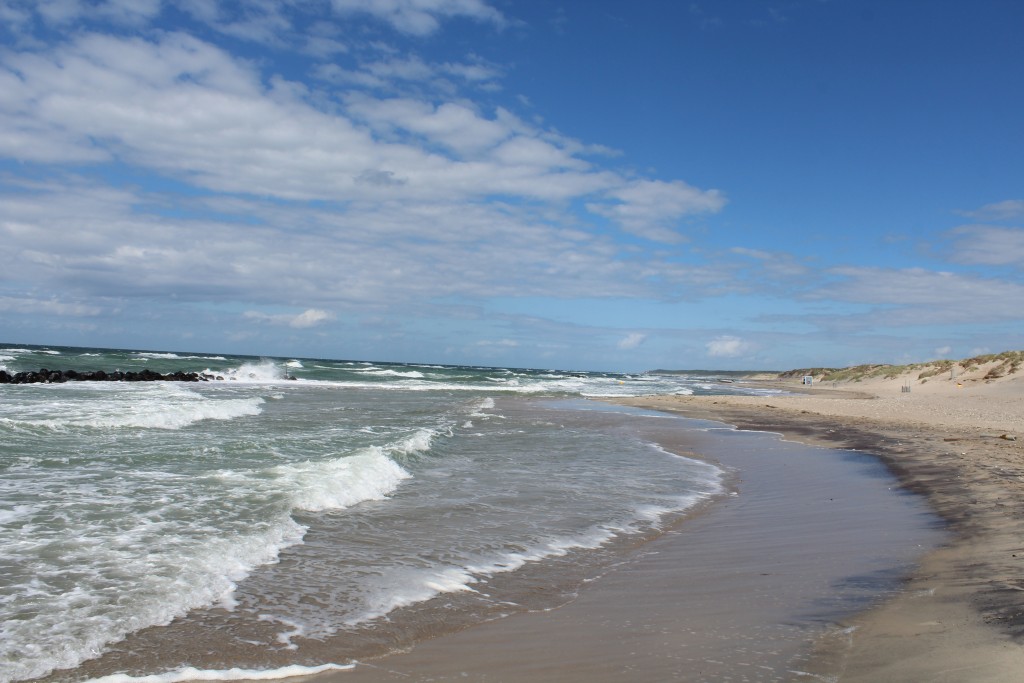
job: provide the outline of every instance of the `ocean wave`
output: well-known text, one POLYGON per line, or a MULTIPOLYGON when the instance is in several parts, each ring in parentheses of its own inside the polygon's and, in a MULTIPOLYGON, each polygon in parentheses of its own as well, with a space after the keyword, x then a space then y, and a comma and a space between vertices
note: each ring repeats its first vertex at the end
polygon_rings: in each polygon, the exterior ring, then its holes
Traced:
POLYGON ((660 504, 639 504, 627 518, 616 522, 607 521, 594 524, 573 534, 538 539, 516 551, 508 551, 478 557, 461 566, 451 565, 438 565, 424 569, 396 567, 383 572, 377 579, 378 587, 364 595, 362 609, 353 611, 345 620, 346 626, 353 627, 386 617, 395 610, 432 599, 444 593, 476 592, 475 585, 493 575, 517 571, 528 564, 565 556, 574 551, 598 549, 618 537, 637 533, 647 528, 658 528, 666 516, 684 511, 723 490, 721 479, 723 472, 718 466, 676 455, 653 443, 648 444, 663 455, 687 461, 699 490, 669 498, 660 504))
MULTIPOLYGON (((283 549, 301 542, 307 530, 292 517, 294 513, 338 510, 386 497, 411 475, 388 455, 392 452, 419 452, 430 447, 434 431, 420 430, 386 445, 366 447, 348 456, 321 461, 308 461, 251 470, 228 469, 206 475, 211 481, 195 480, 190 486, 197 499, 185 503, 176 495, 161 495, 162 486, 175 491, 181 475, 150 480, 153 508, 128 525, 89 523, 87 513, 74 529, 57 526, 18 545, 19 565, 30 570, 13 589, 31 603, 32 619, 9 620, 0 652, 0 682, 35 678, 59 669, 74 667, 139 629, 166 624, 194 609, 217 605, 233 610, 235 586, 259 566, 275 562, 283 549), (181 505, 203 508, 216 505, 218 522, 178 527, 181 505), (76 572, 73 592, 33 589, 32 576, 57 576, 66 571, 76 572), (268 510, 264 523, 239 527, 236 521, 247 518, 253 500, 268 510), (46 549, 57 544, 66 547, 56 568, 46 549), (118 598, 114 606, 107 596, 116 585, 118 598), (214 500, 202 491, 218 492, 214 500), (25 642, 40 646, 26 651, 25 642), (87 623, 87 630, 74 626, 87 623)), ((116 507, 131 485, 89 486, 89 500, 78 502, 89 507, 116 507)), ((238 676, 230 672, 199 673, 210 680, 241 678, 276 678, 293 675, 277 670, 238 676)), ((17 522, 34 513, 25 505, 0 513, 0 520, 17 522)), ((179 680, 175 672, 137 680, 179 680)))
POLYGON ((28 517, 39 509, 29 505, 16 505, 8 509, 0 509, 0 525, 8 524, 28 517))
POLYGON ((61 355, 61 352, 47 349, 37 349, 15 348, 4 348, 0 349, 0 353, 31 354, 56 355, 61 355))
POLYGON ((382 500, 396 489, 402 480, 409 479, 412 475, 387 456, 381 448, 374 445, 357 454, 326 461, 297 463, 278 466, 268 471, 275 477, 275 486, 290 492, 290 504, 293 509, 314 512, 344 509, 365 501, 382 500))
POLYGON ((415 370, 403 372, 390 369, 371 368, 366 370, 356 371, 358 374, 379 376, 386 377, 396 377, 418 379, 424 378, 424 374, 415 370))
POLYGON ((426 452, 430 450, 434 437, 438 435, 437 431, 430 429, 420 429, 408 437, 388 447, 387 452, 392 455, 408 456, 426 452))
POLYGON ((484 418, 501 417, 493 413, 484 412, 494 409, 496 404, 492 397, 487 397, 475 403, 468 414, 470 417, 479 418, 484 418))
POLYGON ((543 540, 523 551, 503 553, 487 558, 481 558, 465 566, 437 566, 425 569, 398 568, 383 572, 379 578, 382 588, 365 596, 363 609, 352 614, 345 620, 346 626, 352 627, 385 617, 396 609, 424 602, 445 593, 476 592, 474 585, 489 576, 516 571, 527 564, 555 557, 563 557, 573 550, 598 548, 607 543, 617 535, 616 531, 602 526, 595 526, 576 536, 543 540))
POLYGON ((47 589, 46 583, 21 587, 25 595, 23 607, 31 617, 6 620, 4 641, 0 643, 0 682, 41 677, 55 670, 75 667, 140 628, 167 624, 197 608, 226 603, 237 584, 257 566, 276 561, 282 549, 299 542, 306 529, 285 516, 278 524, 267 526, 257 533, 198 539, 191 535, 176 535, 168 525, 139 525, 129 529, 93 530, 62 541, 48 536, 34 537, 18 546, 20 554, 37 557, 38 572, 53 581, 71 568, 75 589, 68 591, 47 589), (61 544, 63 569, 52 568, 46 549, 55 543, 61 544), (110 604, 106 596, 112 586, 118 586, 116 606, 110 604), (124 583, 123 576, 136 577, 132 582, 124 583))
POLYGON ((283 381, 287 378, 283 368, 272 361, 267 360, 259 363, 244 363, 238 367, 215 371, 208 369, 204 370, 202 374, 212 375, 222 377, 226 380, 251 383, 263 383, 283 381))
POLYGON ((107 387, 87 384, 76 396, 56 396, 50 403, 35 406, 28 412, 19 413, 17 408, 0 417, 0 421, 12 427, 39 427, 56 430, 75 428, 141 428, 177 430, 204 420, 226 420, 261 414, 264 401, 262 397, 231 399, 209 398, 172 383, 155 383, 123 386, 119 383, 115 390, 101 391, 107 387), (94 400, 94 393, 104 393, 102 400, 94 400))
POLYGON ((465 569, 453 567, 438 567, 426 571, 420 570, 411 575, 402 570, 384 571, 382 578, 385 583, 390 583, 392 587, 374 592, 364 597, 364 604, 362 609, 350 615, 344 622, 347 627, 357 626, 384 617, 397 609, 426 601, 443 593, 474 591, 470 584, 475 583, 479 580, 465 569), (403 576, 394 576, 400 572, 403 576))
POLYGON ((84 683, 182 683, 188 681, 229 681, 274 680, 300 676, 308 676, 329 671, 352 670, 356 664, 337 664, 329 663, 316 666, 306 666, 294 665, 268 670, 256 670, 235 668, 224 670, 207 670, 188 667, 165 673, 136 677, 125 674, 117 674, 91 679, 84 683))
POLYGON ((170 352, 135 352, 134 356, 141 360, 147 360, 151 359, 158 360, 196 359, 201 360, 218 360, 223 361, 227 359, 223 356, 195 355, 181 355, 170 352))

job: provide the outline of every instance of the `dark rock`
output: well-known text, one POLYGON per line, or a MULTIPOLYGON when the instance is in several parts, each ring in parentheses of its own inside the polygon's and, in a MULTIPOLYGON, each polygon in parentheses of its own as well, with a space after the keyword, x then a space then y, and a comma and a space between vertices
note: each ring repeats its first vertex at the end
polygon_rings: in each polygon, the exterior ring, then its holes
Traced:
POLYGON ((147 368, 140 371, 125 371, 116 370, 109 373, 101 371, 50 370, 43 368, 38 371, 25 371, 12 374, 4 370, 0 370, 0 384, 59 383, 70 381, 170 381, 191 382, 223 380, 224 376, 193 372, 178 371, 164 375, 147 368))

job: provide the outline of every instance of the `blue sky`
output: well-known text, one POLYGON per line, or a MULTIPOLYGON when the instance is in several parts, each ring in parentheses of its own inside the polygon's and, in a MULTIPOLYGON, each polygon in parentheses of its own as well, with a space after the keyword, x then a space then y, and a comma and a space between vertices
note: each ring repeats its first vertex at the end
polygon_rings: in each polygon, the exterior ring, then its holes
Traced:
POLYGON ((867 0, 564 2, 505 0, 0 0, 0 340, 14 342, 403 361, 635 371, 656 368, 776 368, 914 361, 1024 348, 1024 4, 1015 1, 867 0))

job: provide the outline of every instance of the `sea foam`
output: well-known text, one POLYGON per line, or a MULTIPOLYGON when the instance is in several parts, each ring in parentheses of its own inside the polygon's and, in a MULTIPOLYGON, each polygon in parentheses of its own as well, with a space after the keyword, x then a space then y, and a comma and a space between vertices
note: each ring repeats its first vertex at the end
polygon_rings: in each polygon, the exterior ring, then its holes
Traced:
POLYGON ((387 377, 396 377, 416 379, 420 379, 424 378, 424 374, 415 370, 402 372, 390 369, 371 368, 366 370, 356 371, 360 374, 387 377))
MULTIPOLYGON (((54 394, 52 402, 25 411, 9 410, 0 421, 13 426, 31 426, 62 430, 74 428, 143 428, 177 430, 204 420, 227 420, 260 414, 264 400, 261 396, 225 399, 208 397, 173 383, 119 384, 113 385, 84 384, 74 387, 75 393, 54 394)), ((42 387, 41 391, 52 391, 51 387, 42 387)))
POLYGON ((274 468, 269 472, 277 479, 280 486, 291 492, 291 504, 294 509, 312 512, 344 509, 364 501, 381 500, 394 491, 402 480, 411 476, 408 472, 384 454, 383 448, 371 447, 358 454, 322 462, 308 462, 283 465, 274 468))
POLYGON ((227 380, 251 383, 257 383, 278 382, 286 379, 284 368, 272 361, 267 360, 259 363, 244 363, 238 367, 215 371, 208 369, 204 370, 203 374, 223 377, 227 380))
POLYGON ((166 673, 135 677, 124 674, 116 674, 90 680, 85 683, 182 683, 188 681, 228 681, 273 680, 302 676, 308 676, 329 671, 352 670, 356 664, 336 664, 330 663, 317 666, 303 666, 295 665, 269 670, 258 670, 234 668, 225 670, 206 670, 188 667, 166 673))
MULTIPOLYGON (((258 566, 276 561, 282 549, 300 542, 307 529, 291 518, 293 511, 315 512, 344 509, 365 501, 383 499, 411 475, 385 454, 386 447, 372 446, 351 455, 323 461, 307 461, 247 472, 235 470, 222 472, 218 488, 224 491, 218 527, 222 529, 236 506, 247 500, 278 502, 278 517, 251 530, 203 531, 203 526, 176 528, 177 501, 157 494, 149 514, 123 529, 94 525, 76 530, 73 545, 55 537, 34 535, 30 543, 21 543, 19 562, 38 576, 57 578, 46 559, 47 548, 55 543, 65 547, 61 561, 79 574, 72 592, 56 591, 46 584, 10 587, 22 595, 31 595, 33 618, 8 621, 0 654, 0 681, 34 678, 58 669, 73 667, 140 628, 165 624, 195 608, 217 605, 232 609, 235 586, 258 566), (119 596, 116 607, 108 604, 104 596, 116 587, 119 596), (84 631, 73 625, 89 623, 84 631), (129 583, 117 577, 134 577, 129 583)), ((203 680, 230 680, 234 678, 275 678, 315 671, 294 669, 300 673, 258 672, 256 676, 219 672, 201 674, 203 680)), ((21 505, 2 517, 6 523, 30 516, 35 510, 21 505)), ((185 680, 195 672, 191 669, 184 679, 171 674, 135 679, 112 677, 104 680, 185 680)), ((113 505, 112 488, 96 489, 97 503, 113 505)), ((389 447, 401 449, 428 447, 428 439, 415 446, 402 441, 389 447)))
POLYGON ((201 539, 176 533, 172 527, 156 521, 120 531, 79 530, 74 540, 38 536, 18 549, 22 566, 35 567, 37 577, 21 588, 21 618, 5 619, 4 638, 0 646, 0 682, 44 676, 54 670, 74 667, 131 633, 147 626, 166 624, 194 608, 221 603, 254 567, 274 561, 282 548, 300 542, 304 529, 289 518, 280 523, 247 535, 228 534, 221 538, 201 539), (62 565, 71 569, 55 567, 48 558, 51 546, 62 548, 62 565), (57 588, 72 577, 64 574, 72 571, 74 588, 66 592, 57 588), (119 598, 111 604, 106 595, 115 590, 119 598))

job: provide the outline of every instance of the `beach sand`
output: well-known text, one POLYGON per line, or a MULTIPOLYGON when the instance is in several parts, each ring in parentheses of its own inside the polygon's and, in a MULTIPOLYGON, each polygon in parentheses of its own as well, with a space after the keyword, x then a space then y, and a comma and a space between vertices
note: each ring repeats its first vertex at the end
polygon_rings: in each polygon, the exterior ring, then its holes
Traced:
MULTIPOLYGON (((412 680, 551 681, 633 680, 637 681, 800 680, 893 682, 1018 681, 1024 679, 1024 453, 1019 431, 1024 425, 1024 378, 1011 376, 985 382, 983 368, 974 376, 920 379, 913 375, 807 388, 795 382, 751 382, 750 387, 798 391, 791 395, 723 396, 670 396, 616 399, 616 403, 727 423, 745 430, 777 432, 787 441, 872 454, 946 523, 947 532, 934 550, 919 553, 913 574, 879 604, 848 613, 802 639, 790 632, 774 643, 772 636, 737 624, 767 607, 755 598, 770 591, 782 602, 802 599, 790 580, 759 587, 759 576, 788 573, 842 547, 858 552, 858 543, 887 531, 884 522, 858 522, 852 507, 843 511, 857 528, 849 537, 824 540, 806 535, 802 529, 778 537, 771 534, 792 523, 758 502, 756 489, 712 505, 642 551, 635 561, 586 587, 572 604, 548 612, 521 614, 422 643, 410 652, 363 664, 332 679, 351 682, 412 680), (736 517, 736 500, 755 496, 744 518, 736 517), (766 560, 762 555, 781 543, 785 552, 766 560), (777 646, 776 658, 756 659, 777 646), (743 520, 758 519, 750 528, 738 529, 743 520), (693 601, 695 592, 718 597, 693 601)), ((739 474, 763 485, 779 464, 763 457, 739 463, 739 474)), ((782 481, 775 481, 789 510, 808 504, 782 481)))
POLYGON ((791 397, 658 397, 627 402, 695 417, 719 419, 744 429, 771 430, 805 443, 859 450, 877 455, 909 490, 922 494, 955 534, 948 543, 926 556, 912 578, 898 596, 845 622, 846 628, 818 641, 805 671, 824 681, 972 681, 1024 681, 1024 441, 1024 377, 1016 375, 985 381, 985 366, 971 373, 919 380, 916 374, 812 388, 766 382, 756 383, 763 388, 779 387, 803 392, 791 397))

